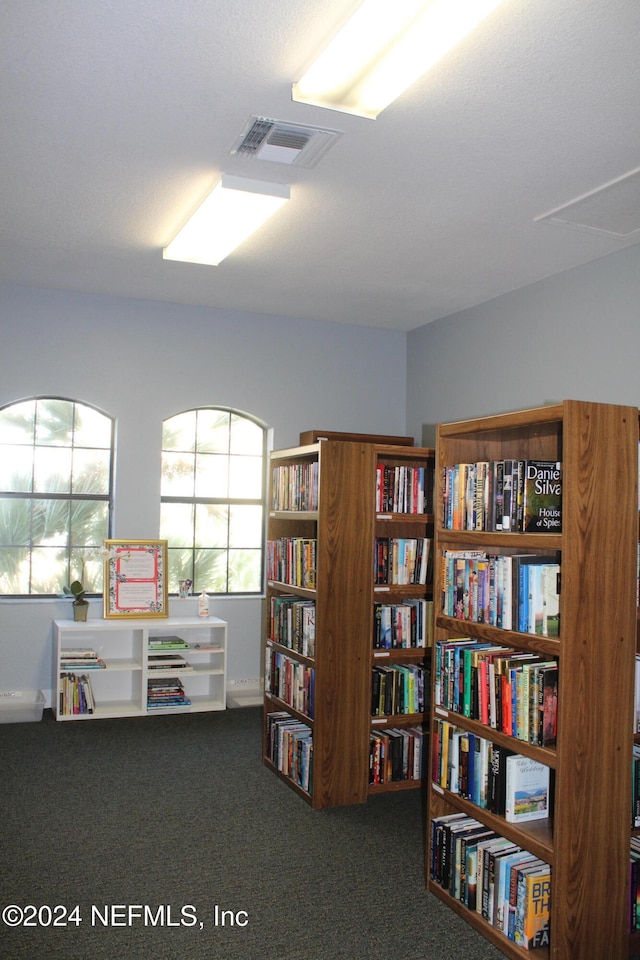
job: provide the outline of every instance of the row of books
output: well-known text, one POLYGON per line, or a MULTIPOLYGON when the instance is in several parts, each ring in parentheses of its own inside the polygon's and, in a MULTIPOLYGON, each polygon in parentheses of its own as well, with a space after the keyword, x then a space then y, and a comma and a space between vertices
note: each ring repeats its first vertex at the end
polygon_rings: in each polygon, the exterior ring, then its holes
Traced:
POLYGON ((378 585, 397 584, 397 585, 426 584, 431 542, 428 538, 399 538, 377 537, 375 541, 374 570, 374 583, 378 585))
POLYGON ((89 676, 85 674, 76 674, 63 671, 60 675, 59 711, 60 715, 74 715, 93 714, 95 710, 95 701, 89 676))
POLYGON ((640 930, 640 837, 635 836, 631 838, 629 869, 629 931, 632 932, 640 930))
POLYGON ((271 509, 275 511, 316 511, 318 507, 318 488, 319 466, 318 461, 307 463, 300 463, 274 466, 272 472, 271 509))
POLYGON ((304 600, 294 596, 276 595, 270 597, 269 609, 268 638, 306 657, 315 657, 315 616, 316 612, 315 601, 311 600, 304 600))
POLYGON ((379 462, 376 468, 376 493, 375 508, 377 512, 387 512, 413 514, 431 513, 433 509, 433 471, 422 466, 402 465, 395 466, 379 462))
POLYGON ((147 709, 161 709, 182 708, 191 704, 191 700, 186 695, 182 683, 178 677, 148 679, 147 694, 147 709))
POLYGON ((524 950, 550 946, 551 869, 548 863, 490 829, 477 820, 462 813, 455 813, 434 818, 431 822, 431 861, 429 866, 431 879, 446 890, 454 898, 524 950))
POLYGON ((270 580, 310 589, 315 589, 316 583, 316 568, 317 540, 304 538, 281 538, 277 540, 267 542, 267 578, 270 580))
POLYGON ((314 669, 272 649, 268 649, 265 658, 265 690, 306 715, 312 720, 314 716, 314 683, 315 673, 314 669))
POLYGON ((542 746, 554 746, 557 734, 558 692, 558 661, 532 653, 468 638, 436 641, 434 655, 435 681, 434 685, 435 705, 482 723, 518 739, 542 746))
POLYGON ((457 530, 559 533, 562 528, 562 464, 554 461, 505 459, 497 461, 485 461, 458 464, 442 468, 442 525, 444 529, 457 530))
POLYGON ((313 741, 311 728, 305 724, 300 722, 284 711, 277 711, 266 715, 266 755, 279 771, 290 778, 306 792, 311 793, 313 786, 313 741))
POLYGON ((504 817, 509 822, 515 823, 548 818, 552 804, 553 781, 549 767, 531 758, 520 755, 500 745, 463 730, 447 720, 435 718, 432 733, 432 781, 438 787, 466 798, 480 808, 504 817))
POLYGON ((488 624, 505 629, 547 636, 559 636, 560 624, 560 598, 561 570, 556 555, 519 554, 513 555, 490 555, 483 551, 445 550, 442 556, 442 611, 444 615, 459 619, 488 624))
POLYGON ((383 650, 421 648, 431 646, 433 639, 433 601, 413 597, 397 604, 384 604, 378 602, 374 604, 374 625, 373 648, 383 650))
POLYGON ((404 728, 387 728, 383 730, 372 730, 370 737, 369 764, 369 783, 375 785, 393 782, 414 781, 420 780, 422 775, 422 760, 424 745, 423 731, 419 726, 404 728))
POLYGON ((60 668, 63 670, 82 670, 105 669, 106 665, 104 661, 100 658, 95 650, 91 648, 67 648, 60 651, 60 668))
POLYGON ((372 684, 371 713, 373 717, 423 713, 425 709, 425 699, 428 694, 428 673, 423 666, 412 664, 393 664, 391 665, 375 665, 372 670, 372 684))

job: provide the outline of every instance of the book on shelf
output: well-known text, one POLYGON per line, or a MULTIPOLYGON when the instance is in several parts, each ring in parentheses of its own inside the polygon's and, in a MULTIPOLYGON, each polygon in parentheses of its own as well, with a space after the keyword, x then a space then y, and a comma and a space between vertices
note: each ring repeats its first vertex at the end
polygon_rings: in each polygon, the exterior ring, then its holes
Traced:
POLYGON ((505 790, 505 819, 509 822, 515 823, 548 818, 550 808, 550 771, 549 767, 531 758, 516 754, 506 757, 505 790))
POLYGON ((553 556, 529 555, 514 555, 512 559, 512 596, 517 597, 517 619, 515 615, 515 605, 513 627, 521 632, 551 636, 559 636, 559 587, 560 565, 553 556))
POLYGON ((454 839, 454 881, 451 894, 471 909, 475 911, 477 892, 477 845, 481 842, 496 837, 496 832, 472 818, 472 823, 465 831, 458 833, 454 839))
POLYGON ((562 492, 562 474, 560 462, 533 460, 525 460, 523 464, 523 516, 519 529, 528 533, 533 532, 560 533, 562 528, 561 512, 562 492))
POLYGON ((484 849, 482 859, 482 892, 480 902, 480 912, 483 919, 495 926, 497 909, 496 901, 497 893, 497 881, 501 860, 519 849, 514 842, 503 837, 499 837, 488 843, 484 849))
POLYGON ((556 742, 557 730, 558 690, 558 666, 556 662, 541 665, 540 675, 538 683, 539 716, 538 723, 538 741, 542 746, 549 747, 554 746, 556 742))
POLYGON ((517 889, 516 896, 515 925, 514 942, 526 950, 532 950, 544 946, 548 947, 550 943, 551 870, 549 863, 541 861, 518 870, 516 884, 517 889))
POLYGON ((499 861, 495 879, 494 912, 493 922, 495 927, 506 935, 508 927, 509 905, 511 873, 512 869, 517 868, 521 864, 532 860, 531 854, 527 851, 516 845, 514 849, 509 852, 499 861))
POLYGON ((180 649, 188 649, 189 645, 185 640, 178 636, 174 635, 158 635, 149 637, 148 644, 148 650, 158 651, 180 649))
POLYGON ((629 867, 629 901, 628 905, 629 913, 629 917, 628 924, 630 933, 640 930, 640 838, 636 836, 632 836, 630 840, 629 867))
POLYGON ((632 829, 636 829, 640 828, 640 744, 634 744, 632 751, 632 791, 631 814, 630 825, 632 829))
POLYGON ((193 666, 180 655, 175 653, 148 654, 148 671, 165 670, 169 669, 172 670, 188 671, 193 670, 193 666))
POLYGON ((636 654, 635 659, 634 695, 634 733, 640 733, 640 655, 636 654))

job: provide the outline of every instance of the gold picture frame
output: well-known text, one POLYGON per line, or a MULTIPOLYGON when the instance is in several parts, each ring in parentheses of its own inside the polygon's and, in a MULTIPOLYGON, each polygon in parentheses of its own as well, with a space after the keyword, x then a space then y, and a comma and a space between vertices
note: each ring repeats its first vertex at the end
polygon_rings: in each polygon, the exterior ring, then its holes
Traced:
POLYGON ((109 539, 104 541, 105 554, 104 569, 103 618, 168 618, 168 553, 166 540, 109 539))

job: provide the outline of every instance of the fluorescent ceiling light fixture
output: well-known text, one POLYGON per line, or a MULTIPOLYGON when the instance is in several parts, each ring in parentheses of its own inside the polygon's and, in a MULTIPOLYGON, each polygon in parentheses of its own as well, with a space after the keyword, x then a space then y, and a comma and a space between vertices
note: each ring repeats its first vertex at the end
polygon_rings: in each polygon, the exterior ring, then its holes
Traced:
POLYGON ((369 0, 365 0, 298 82, 293 85, 292 99, 373 119, 499 5, 500 0, 369 0))
POLYGON ((266 221, 290 198, 290 186, 224 175, 163 251, 163 258, 167 259, 211 265, 217 265, 266 221))

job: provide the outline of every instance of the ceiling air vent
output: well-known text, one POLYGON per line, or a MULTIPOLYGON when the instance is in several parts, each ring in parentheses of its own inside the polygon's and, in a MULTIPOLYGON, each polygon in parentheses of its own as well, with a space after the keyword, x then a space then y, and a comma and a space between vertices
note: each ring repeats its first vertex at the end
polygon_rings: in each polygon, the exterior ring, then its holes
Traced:
POLYGON ((580 231, 596 233, 618 240, 636 242, 640 236, 640 168, 637 168, 572 201, 545 214, 534 218, 538 222, 544 222, 580 231))
POLYGON ((296 166, 312 167, 337 139, 342 135, 340 131, 284 122, 256 116, 252 116, 236 143, 230 152, 242 157, 296 166))

